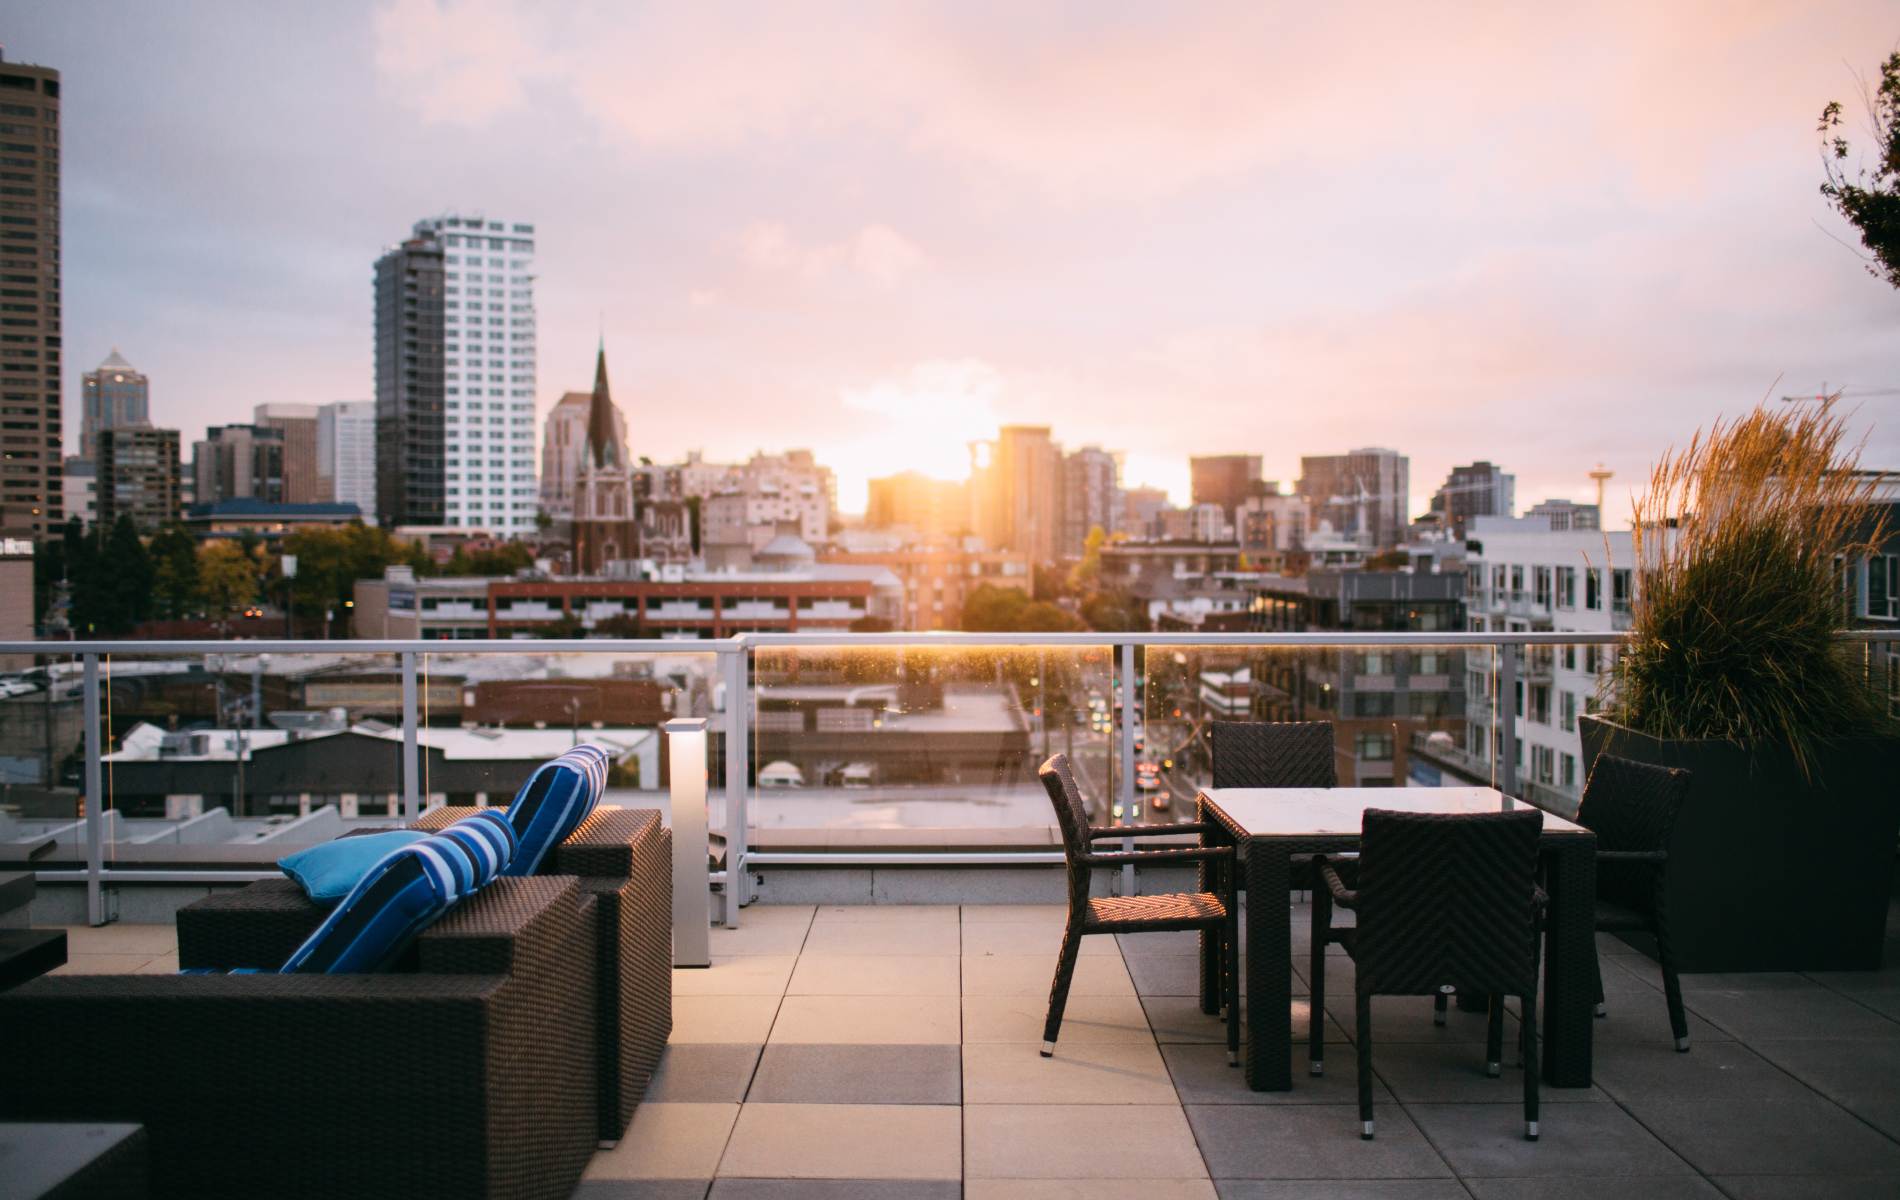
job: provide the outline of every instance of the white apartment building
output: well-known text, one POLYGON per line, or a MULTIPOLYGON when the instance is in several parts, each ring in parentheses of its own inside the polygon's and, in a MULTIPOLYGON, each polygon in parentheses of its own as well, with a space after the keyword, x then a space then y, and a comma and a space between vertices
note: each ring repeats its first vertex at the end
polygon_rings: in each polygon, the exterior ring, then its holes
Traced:
POLYGON ((787 523, 796 523, 796 536, 812 546, 828 541, 835 504, 835 480, 831 469, 817 464, 810 450, 793 450, 780 454, 757 454, 740 467, 704 463, 695 455, 680 469, 682 496, 701 496, 702 545, 735 546, 744 543, 756 552, 782 532, 787 523))
POLYGON ((535 456, 536 320, 533 291, 534 225, 457 212, 416 222, 415 235, 440 242, 443 254, 444 525, 483 528, 501 537, 533 533, 539 503, 535 456))
POLYGON ((357 504, 366 522, 374 523, 376 516, 376 407, 373 400, 335 402, 320 406, 316 413, 318 423, 317 466, 319 478, 333 502, 357 504))
MULTIPOLYGON (((1630 532, 1553 528, 1550 514, 1517 518, 1475 516, 1467 527, 1467 615, 1473 632, 1609 632, 1627 629, 1635 577, 1630 532)), ((1519 660, 1517 722, 1518 779, 1525 796, 1574 807, 1583 785, 1578 717, 1597 708, 1599 683, 1613 664, 1612 647, 1568 645, 1524 648, 1519 660)), ((1493 763, 1501 745, 1494 677, 1488 657, 1473 655, 1469 664, 1467 754, 1476 763, 1493 763)))

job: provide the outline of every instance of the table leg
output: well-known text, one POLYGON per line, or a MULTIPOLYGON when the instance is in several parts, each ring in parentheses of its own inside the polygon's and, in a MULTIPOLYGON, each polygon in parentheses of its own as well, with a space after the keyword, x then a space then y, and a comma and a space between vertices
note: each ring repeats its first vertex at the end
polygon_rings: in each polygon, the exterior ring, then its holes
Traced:
POLYGON ((1556 1087, 1588 1087, 1592 1081, 1596 955, 1595 932, 1595 838, 1567 838, 1548 855, 1547 888, 1550 898, 1547 920, 1543 1030, 1543 1082, 1556 1087))
POLYGON ((1255 841, 1248 846, 1245 877, 1247 891, 1245 910, 1247 952, 1245 969, 1247 1030, 1246 1071, 1249 1088, 1260 1092, 1291 1090, 1291 954, 1290 855, 1266 842, 1255 841))

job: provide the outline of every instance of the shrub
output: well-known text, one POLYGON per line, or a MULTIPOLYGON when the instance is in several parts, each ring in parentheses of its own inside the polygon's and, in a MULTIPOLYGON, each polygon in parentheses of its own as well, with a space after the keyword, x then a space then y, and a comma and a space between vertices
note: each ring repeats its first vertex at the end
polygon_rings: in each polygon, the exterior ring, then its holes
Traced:
POLYGON ((1855 471, 1859 448, 1844 446, 1844 423, 1826 407, 1775 412, 1763 407, 1731 423, 1719 423, 1655 465, 1647 492, 1633 504, 1632 530, 1638 582, 1629 643, 1616 665, 1607 707, 1619 722, 1655 737, 1724 740, 1752 747, 1785 746, 1810 778, 1824 739, 1878 732, 1890 724, 1863 666, 1837 636, 1847 614, 1842 572, 1877 547, 1882 534, 1873 476, 1855 471))

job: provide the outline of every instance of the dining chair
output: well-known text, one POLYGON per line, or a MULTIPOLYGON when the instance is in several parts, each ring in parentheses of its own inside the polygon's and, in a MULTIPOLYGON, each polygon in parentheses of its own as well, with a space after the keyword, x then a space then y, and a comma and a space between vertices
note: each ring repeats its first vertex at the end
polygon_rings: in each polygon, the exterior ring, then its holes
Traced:
POLYGON ((1548 899, 1537 884, 1538 846, 1544 814, 1534 809, 1472 814, 1405 813, 1369 808, 1363 813, 1357 889, 1347 889, 1329 855, 1316 855, 1311 954, 1309 1056, 1311 1075, 1323 1075, 1326 946, 1338 943, 1354 963, 1358 1094, 1363 1139, 1373 1139, 1371 998, 1375 995, 1438 995, 1447 987, 1489 997, 1487 1072, 1500 1075, 1504 998, 1515 995, 1521 1004, 1525 1138, 1537 1141, 1539 1096, 1536 1033, 1540 917, 1548 899), (1334 905, 1355 912, 1357 924, 1348 928, 1331 925, 1334 905))
POLYGON ((1209 724, 1208 738, 1212 747, 1211 787, 1220 788, 1336 787, 1334 724, 1327 721, 1293 722, 1249 722, 1215 721, 1209 724))
POLYGON ((1138 826, 1092 827, 1067 754, 1057 753, 1040 766, 1038 774, 1054 806, 1063 841, 1068 883, 1068 914, 1046 1020, 1041 1056, 1053 1056, 1083 936, 1101 934, 1178 931, 1211 932, 1219 939, 1230 1065, 1238 1065, 1239 1027, 1238 913, 1233 900, 1232 845, 1196 846, 1136 851, 1097 851, 1093 843, 1108 838, 1148 837, 1169 834, 1221 834, 1217 826, 1201 822, 1138 826), (1094 868, 1126 865, 1165 865, 1173 863, 1209 864, 1213 891, 1139 896, 1090 896, 1094 868))
MULTIPOLYGON (((1690 1038, 1670 936, 1667 910, 1668 848, 1674 825, 1692 782, 1692 773, 1602 753, 1594 763, 1580 803, 1577 822, 1597 835, 1597 896, 1594 928, 1607 932, 1648 932, 1656 939, 1667 1007, 1677 1052, 1690 1050, 1690 1038)), ((1600 965, 1593 963, 1597 972, 1597 1017, 1606 1015, 1600 965)))

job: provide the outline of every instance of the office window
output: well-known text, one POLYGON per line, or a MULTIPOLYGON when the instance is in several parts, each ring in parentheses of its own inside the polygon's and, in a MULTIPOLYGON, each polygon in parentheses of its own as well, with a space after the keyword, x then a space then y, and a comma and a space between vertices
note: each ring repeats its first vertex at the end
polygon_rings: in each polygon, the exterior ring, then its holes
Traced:
POLYGON ((1355 757, 1362 761, 1390 761, 1393 756, 1393 735, 1386 732, 1366 732, 1355 735, 1355 757))
POLYGON ((1594 568, 1587 568, 1584 573, 1585 585, 1585 608, 1594 611, 1601 611, 1603 606, 1602 599, 1602 589, 1600 572, 1594 568))
POLYGON ((1561 695, 1561 728, 1567 732, 1575 732, 1577 727, 1577 698, 1575 693, 1564 691, 1561 695))
POLYGON ((1530 720, 1540 724, 1550 724, 1550 686, 1542 684, 1535 684, 1529 690, 1530 705, 1527 715, 1530 720))

